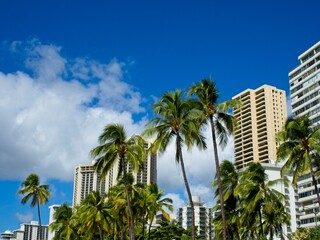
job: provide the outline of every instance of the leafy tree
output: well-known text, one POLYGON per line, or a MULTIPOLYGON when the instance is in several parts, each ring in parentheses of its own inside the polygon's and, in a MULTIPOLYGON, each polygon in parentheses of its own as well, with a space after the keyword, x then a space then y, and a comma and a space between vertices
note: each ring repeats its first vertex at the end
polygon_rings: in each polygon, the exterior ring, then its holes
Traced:
MULTIPOLYGON (((150 238, 148 239, 161 240, 170 240, 174 239, 179 240, 185 240, 190 239, 191 234, 190 230, 187 230, 178 226, 176 222, 162 221, 163 222, 159 222, 160 226, 150 231, 150 238)), ((195 239, 199 239, 197 235, 195 239)))
POLYGON ((235 118, 228 113, 229 109, 238 105, 238 101, 234 100, 227 101, 221 104, 217 105, 219 96, 219 94, 214 82, 210 79, 203 79, 200 83, 192 85, 188 91, 189 95, 195 95, 198 97, 203 115, 202 117, 205 124, 210 123, 211 129, 213 147, 214 153, 214 157, 216 168, 216 176, 219 193, 223 232, 223 239, 227 239, 227 232, 225 212, 224 205, 223 196, 223 192, 220 173, 217 139, 219 140, 219 144, 223 147, 226 145, 228 137, 233 131, 235 120, 235 118))
POLYGON ((119 160, 120 164, 119 172, 118 176, 122 175, 125 182, 125 187, 127 200, 127 204, 129 212, 129 221, 130 229, 129 234, 130 240, 135 240, 134 219, 131 201, 126 179, 128 165, 130 165, 135 172, 140 169, 146 156, 146 148, 145 150, 146 143, 140 136, 136 135, 132 136, 131 138, 127 139, 126 133, 122 125, 114 124, 110 124, 105 127, 102 134, 99 137, 99 141, 100 145, 91 150, 90 155, 97 160, 94 165, 95 170, 101 173, 101 178, 105 177, 115 163, 119 160))
POLYGON ((192 100, 184 100, 182 97, 182 92, 178 89, 177 91, 165 93, 153 106, 153 110, 156 115, 147 125, 147 128, 145 134, 150 136, 155 134, 156 138, 153 144, 153 148, 163 152, 167 149, 168 144, 174 139, 176 151, 175 158, 176 162, 180 164, 185 185, 191 208, 192 235, 192 239, 195 239, 194 209, 191 192, 187 178, 182 151, 183 144, 185 144, 189 150, 194 143, 200 148, 206 148, 204 137, 201 135, 200 130, 198 111, 196 111, 196 102, 192 100))
POLYGON ((320 138, 320 128, 313 126, 308 116, 304 116, 300 117, 291 117, 286 120, 283 130, 278 133, 276 137, 278 143, 280 144, 277 150, 277 162, 285 160, 284 164, 281 171, 282 176, 284 176, 288 173, 293 173, 293 178, 292 182, 295 187, 299 178, 299 177, 307 173, 311 173, 311 175, 318 201, 320 207, 320 198, 316 180, 315 176, 314 167, 319 164, 320 138))
POLYGON ((21 201, 23 205, 27 203, 30 199, 31 201, 31 207, 33 207, 37 205, 39 224, 38 239, 41 240, 42 236, 42 228, 40 210, 40 205, 44 205, 48 200, 50 196, 51 193, 49 191, 49 185, 45 184, 44 185, 40 185, 40 180, 38 175, 32 173, 27 177, 25 181, 22 182, 21 188, 22 189, 18 190, 18 194, 20 194, 24 195, 24 196, 21 201))

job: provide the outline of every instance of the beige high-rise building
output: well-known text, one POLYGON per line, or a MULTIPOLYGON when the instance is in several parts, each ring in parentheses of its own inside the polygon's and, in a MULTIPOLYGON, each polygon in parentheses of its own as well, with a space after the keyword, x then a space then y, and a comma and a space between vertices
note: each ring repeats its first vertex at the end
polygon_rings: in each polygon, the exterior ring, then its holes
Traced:
MULTIPOLYGON (((75 169, 74 178, 73 201, 73 206, 79 205, 81 201, 85 198, 87 194, 93 191, 98 191, 102 194, 107 193, 111 187, 117 184, 117 179, 119 168, 119 162, 116 162, 110 171, 102 181, 100 181, 100 174, 94 171, 93 165, 94 161, 90 164, 79 164, 75 169)), ((137 173, 133 173, 135 183, 139 183, 148 184, 157 182, 157 154, 149 154, 143 165, 143 169, 137 173)), ((127 171, 132 173, 132 170, 130 166, 128 166, 127 171)))
POLYGON ((242 103, 241 107, 234 110, 233 114, 238 119, 238 126, 234 133, 235 163, 237 169, 245 167, 251 162, 256 162, 267 163, 276 159, 276 145, 275 136, 277 132, 281 130, 287 117, 286 98, 285 91, 276 88, 268 85, 264 85, 255 90, 248 89, 233 97, 233 99, 239 99, 242 103))

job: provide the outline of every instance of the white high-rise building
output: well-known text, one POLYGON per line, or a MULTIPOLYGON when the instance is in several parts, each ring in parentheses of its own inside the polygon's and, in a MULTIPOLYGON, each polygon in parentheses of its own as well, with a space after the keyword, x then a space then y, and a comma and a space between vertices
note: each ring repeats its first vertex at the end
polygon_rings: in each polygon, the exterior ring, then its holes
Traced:
MULTIPOLYGON (((320 41, 298 56, 301 65, 289 72, 290 94, 292 110, 293 115, 298 116, 308 115, 314 125, 320 125, 320 41)), ((297 185, 300 215, 300 227, 314 227, 320 224, 320 218, 319 207, 312 179, 310 174, 301 177, 297 185)), ((317 179, 317 186, 320 187, 320 179, 317 179)))
MULTIPOLYGON (((82 200, 84 199, 87 194, 93 191, 98 191, 102 194, 107 193, 111 187, 117 184, 117 178, 119 170, 119 162, 115 163, 110 171, 102 181, 100 181, 100 174, 95 172, 93 168, 94 161, 90 164, 79 164, 75 169, 74 179, 73 202, 73 206, 79 205, 82 200)), ((147 158, 144 162, 142 170, 136 173, 133 173, 135 183, 139 183, 148 184, 157 182, 157 154, 152 154, 150 153, 147 158)), ((132 172, 131 166, 128 166, 128 172, 132 172)))
MULTIPOLYGON (((20 225, 20 229, 13 231, 15 239, 18 240, 38 240, 39 228, 39 223, 36 221, 31 221, 31 223, 24 223, 20 225)), ((42 225, 41 228, 41 239, 44 240, 48 240, 48 225, 42 225)))
POLYGON ((285 91, 280 90, 272 86, 264 85, 255 90, 248 89, 234 96, 233 99, 238 99, 242 103, 241 107, 234 110, 233 113, 237 120, 238 126, 235 131, 234 136, 235 165, 237 169, 243 168, 251 162, 267 163, 276 159, 276 142, 275 137, 277 132, 281 130, 287 117, 286 98, 285 91))
MULTIPOLYGON (((198 230, 198 234, 200 235, 201 239, 205 239, 207 240, 212 239, 212 227, 211 223, 212 221, 212 217, 211 208, 209 208, 205 207, 203 201, 202 203, 199 196, 193 196, 192 199, 194 204, 195 220, 195 226, 197 226, 198 230)), ((191 209, 189 201, 185 206, 178 209, 177 219, 178 221, 179 226, 185 229, 187 229, 191 228, 191 209)))
POLYGON ((308 113, 312 123, 316 124, 320 123, 320 57, 320 40, 319 42, 300 55, 298 58, 301 64, 293 70, 289 72, 290 94, 292 109, 292 113, 297 116, 307 115, 308 113))

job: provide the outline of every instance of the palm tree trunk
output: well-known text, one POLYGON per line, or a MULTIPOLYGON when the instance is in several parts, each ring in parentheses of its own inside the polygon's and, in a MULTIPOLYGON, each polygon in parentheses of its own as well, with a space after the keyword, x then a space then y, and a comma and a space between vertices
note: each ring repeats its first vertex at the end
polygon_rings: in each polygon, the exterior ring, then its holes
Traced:
POLYGON ((181 147, 180 137, 178 134, 177 139, 177 149, 180 161, 183 177, 189 200, 190 205, 191 209, 191 222, 192 230, 191 239, 194 240, 195 240, 195 221, 194 206, 192 198, 192 195, 189 186, 186 174, 185 169, 182 152, 181 147))
POLYGON ((126 196, 128 209, 129 211, 129 239, 131 240, 135 240, 134 222, 132 206, 131 205, 131 200, 129 194, 127 178, 126 169, 127 166, 124 159, 124 155, 123 157, 122 155, 121 160, 123 164, 124 181, 125 185, 126 196))
POLYGON ((219 194, 221 213, 222 222, 223 234, 223 240, 226 240, 227 238, 227 227, 226 223, 225 212, 224 203, 222 186, 220 169, 218 153, 217 145, 216 141, 215 126, 214 127, 213 117, 210 117, 210 121, 212 136, 213 146, 215 163, 216 167, 216 173, 218 185, 219 194))
POLYGON ((38 197, 37 199, 37 207, 38 213, 39 225, 38 236, 38 240, 42 240, 42 229, 41 220, 40 209, 40 205, 38 197))
POLYGON ((260 227, 261 235, 260 235, 263 239, 264 235, 263 231, 262 220, 261 209, 259 209, 259 215, 260 227))
POLYGON ((150 222, 148 229, 148 239, 150 240, 150 236, 151 228, 153 220, 153 218, 150 222))
POLYGON ((100 226, 98 226, 100 238, 100 240, 101 240, 105 239, 103 237, 103 232, 100 226))
POLYGON ((316 180, 314 171, 312 167, 311 168, 311 172, 312 180, 314 185, 315 191, 317 195, 317 197, 319 208, 320 210, 320 198, 319 191, 317 185, 317 180, 316 180))

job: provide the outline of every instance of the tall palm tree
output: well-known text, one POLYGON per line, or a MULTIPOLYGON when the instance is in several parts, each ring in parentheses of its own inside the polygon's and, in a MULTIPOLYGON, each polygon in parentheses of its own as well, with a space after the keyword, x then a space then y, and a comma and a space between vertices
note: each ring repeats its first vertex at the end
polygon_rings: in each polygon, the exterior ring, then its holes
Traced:
POLYGON ((283 176, 287 173, 293 173, 293 178, 292 182, 295 187, 300 176, 311 172, 311 175, 318 201, 320 207, 320 198, 316 180, 314 168, 317 163, 316 160, 319 161, 320 141, 320 128, 312 125, 312 124, 308 116, 303 116, 301 117, 291 117, 287 119, 284 126, 282 131, 277 134, 276 139, 279 145, 277 149, 277 162, 285 160, 285 162, 281 170, 281 175, 283 176))
POLYGON ((99 137, 99 141, 100 145, 91 150, 90 153, 91 157, 96 159, 94 166, 95 170, 101 173, 101 178, 104 178, 113 166, 115 163, 119 161, 120 165, 118 176, 119 178, 122 175, 125 182, 126 195, 129 212, 130 232, 129 230, 130 240, 134 240, 135 238, 134 221, 131 200, 127 184, 127 177, 128 166, 130 165, 135 172, 140 169, 146 157, 146 143, 139 135, 135 135, 128 139, 125 131, 123 125, 114 124, 110 124, 105 127, 102 134, 99 137))
MULTIPOLYGON (((240 239, 239 234, 239 206, 240 200, 238 196, 236 195, 235 190, 239 183, 239 175, 233 163, 227 160, 223 160, 220 165, 221 173, 221 179, 223 192, 223 196, 225 205, 225 209, 227 228, 227 234, 230 239, 240 239)), ((215 223, 221 222, 221 217, 219 214, 215 219, 215 223)), ((213 184, 213 188, 217 186, 217 174, 215 180, 213 184)), ((216 189, 215 196, 219 196, 219 189, 216 189)), ((216 209, 221 208, 218 203, 216 209)), ((217 225, 220 226, 220 224, 217 225)))
POLYGON ((192 85, 189 89, 188 94, 191 95, 196 95, 201 105, 201 110, 204 116, 204 123, 210 123, 211 129, 213 147, 216 170, 217 181, 219 192, 219 196, 221 212, 223 232, 223 239, 227 239, 227 231, 225 213, 223 195, 223 191, 222 186, 217 143, 217 138, 219 141, 219 146, 225 147, 228 141, 228 137, 233 131, 235 122, 235 118, 231 115, 227 113, 231 108, 239 105, 238 101, 234 100, 227 101, 218 105, 219 94, 215 84, 211 79, 203 79, 200 83, 192 85))
POLYGON ((49 226, 49 230, 56 233, 53 239, 56 240, 62 239, 69 240, 76 240, 77 238, 77 231, 76 227, 75 220, 73 217, 73 213, 72 208, 65 203, 65 204, 61 205, 54 214, 54 220, 49 226))
POLYGON ((107 205, 105 200, 105 196, 99 194, 101 193, 97 191, 93 191, 88 194, 82 202, 78 210, 81 223, 81 227, 80 231, 84 233, 93 233, 90 235, 94 236, 97 231, 99 234, 100 240, 104 239, 104 232, 110 232, 111 229, 109 224, 111 216, 110 213, 111 206, 107 205))
POLYGON ((153 147, 161 152, 165 151, 170 142, 174 139, 176 151, 175 158, 176 162, 180 164, 185 185, 191 208, 192 234, 192 239, 195 239, 194 210, 194 206, 185 168, 182 150, 183 145, 186 145, 189 150, 195 143, 200 149, 207 148, 203 137, 200 132, 200 125, 197 119, 199 119, 195 106, 196 102, 192 100, 184 100, 182 97, 182 92, 178 89, 177 91, 165 93, 160 99, 160 100, 153 105, 153 110, 156 115, 147 125, 147 129, 145 130, 145 134, 151 136, 155 134, 156 138, 153 144, 153 147))
POLYGON ((45 184, 44 185, 40 185, 40 180, 38 175, 32 173, 27 177, 25 181, 22 182, 20 191, 19 189, 17 194, 21 194, 25 196, 20 200, 23 205, 27 203, 30 199, 31 201, 31 207, 33 207, 37 205, 39 224, 38 239, 41 240, 42 238, 42 228, 40 210, 40 205, 43 205, 48 202, 49 198, 51 194, 49 191, 49 185, 45 184))

